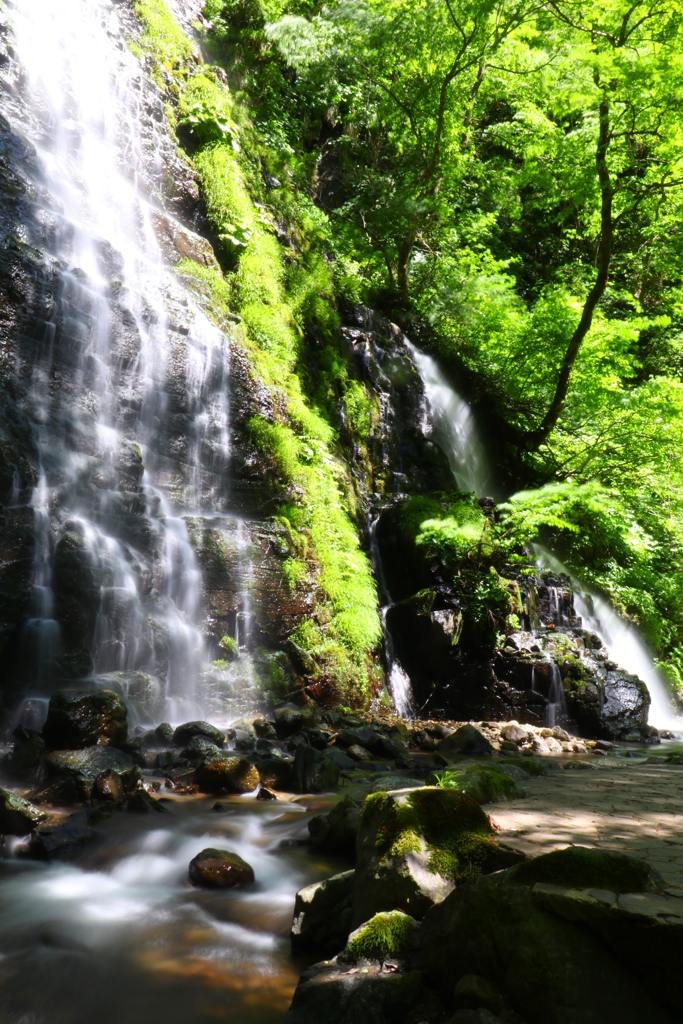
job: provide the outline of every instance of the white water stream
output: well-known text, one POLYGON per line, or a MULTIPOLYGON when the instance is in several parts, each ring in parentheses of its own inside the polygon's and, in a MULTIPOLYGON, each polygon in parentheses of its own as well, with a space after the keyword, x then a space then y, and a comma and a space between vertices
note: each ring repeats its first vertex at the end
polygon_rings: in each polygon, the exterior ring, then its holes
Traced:
POLYGON ((144 672, 149 678, 146 710, 151 718, 184 719, 208 712, 201 679, 206 653, 202 629, 202 576, 187 530, 186 517, 226 511, 225 469, 229 455, 229 348, 226 336, 214 328, 166 264, 157 237, 160 222, 169 223, 162 194, 173 147, 157 124, 161 103, 145 82, 113 0, 16 0, 9 9, 14 55, 21 77, 3 73, 9 123, 36 148, 35 168, 28 171, 35 197, 26 239, 41 250, 55 280, 48 317, 34 326, 27 415, 36 425, 41 471, 33 502, 36 530, 33 613, 25 628, 24 657, 33 665, 27 699, 50 690, 69 640, 59 633, 53 589, 55 547, 66 528, 96 582, 98 607, 92 630, 91 659, 78 674, 144 672))

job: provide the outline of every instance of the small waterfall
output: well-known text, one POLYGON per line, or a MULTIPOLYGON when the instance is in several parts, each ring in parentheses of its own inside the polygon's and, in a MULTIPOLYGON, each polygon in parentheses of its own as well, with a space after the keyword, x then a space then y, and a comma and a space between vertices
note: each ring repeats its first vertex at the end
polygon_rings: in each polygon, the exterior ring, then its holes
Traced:
POLYGON ((383 628, 385 662, 386 661, 389 689, 395 709, 398 715, 406 719, 411 719, 415 717, 412 688, 410 679, 396 656, 392 637, 386 622, 386 616, 391 603, 376 535, 377 525, 379 516, 370 523, 370 550, 373 567, 378 581, 380 594, 386 602, 381 609, 383 628))
POLYGON ((562 726, 566 724, 567 718, 567 711, 566 700, 560 670, 556 662, 552 660, 551 667, 551 681, 549 693, 547 712, 547 724, 551 728, 557 725, 562 726))
POLYGON ((613 661, 626 671, 639 677, 647 686, 651 701, 648 719, 650 724, 661 730, 682 731, 683 720, 675 714, 666 686, 656 670, 652 657, 635 628, 623 621, 606 599, 585 589, 556 557, 539 545, 531 545, 540 566, 550 566, 553 571, 569 576, 572 581, 576 611, 581 618, 584 626, 599 636, 613 661))
POLYGON ((478 433, 475 420, 470 406, 455 390, 445 377, 437 362, 414 346, 410 341, 405 342, 424 384, 426 403, 422 426, 423 432, 433 437, 447 456, 455 481, 461 490, 473 492, 477 497, 485 497, 491 493, 492 475, 485 448, 478 433))
POLYGON ((208 320, 166 264, 160 244, 164 224, 186 232, 166 210, 164 177, 175 158, 172 142, 162 133, 163 107, 128 47, 128 33, 112 0, 15 0, 10 6, 14 56, 22 78, 2 72, 10 125, 33 144, 37 158, 24 169, 35 200, 26 239, 42 256, 45 317, 32 323, 25 345, 26 413, 34 425, 41 469, 32 502, 35 522, 34 609, 25 626, 26 692, 45 693, 60 674, 60 615, 55 553, 66 534, 80 553, 72 558, 93 581, 91 671, 70 668, 66 676, 112 677, 112 673, 147 673, 156 713, 171 719, 205 711, 202 577, 185 521, 189 515, 222 513, 227 508, 226 469, 229 456, 229 341, 208 320))

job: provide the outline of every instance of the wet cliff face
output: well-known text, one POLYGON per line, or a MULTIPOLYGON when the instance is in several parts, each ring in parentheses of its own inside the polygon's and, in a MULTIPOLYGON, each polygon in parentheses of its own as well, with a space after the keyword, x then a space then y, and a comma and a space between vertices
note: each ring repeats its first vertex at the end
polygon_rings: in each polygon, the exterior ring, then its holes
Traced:
POLYGON ((156 694, 156 713, 182 703, 202 705, 203 680, 240 651, 281 650, 290 631, 310 612, 311 600, 305 591, 292 600, 283 568, 287 547, 286 531, 268 517, 280 487, 261 451, 250 442, 246 425, 255 416, 271 416, 271 400, 227 322, 222 330, 211 323, 174 267, 184 259, 218 269, 212 247, 200 233, 206 229, 195 175, 166 128, 165 99, 127 48, 138 29, 129 4, 71 2, 68 12, 18 3, 2 14, 0 153, 0 300, 3 312, 0 328, 0 644, 5 704, 12 704, 21 693, 42 692, 71 679, 117 673, 122 686, 144 676, 156 694))

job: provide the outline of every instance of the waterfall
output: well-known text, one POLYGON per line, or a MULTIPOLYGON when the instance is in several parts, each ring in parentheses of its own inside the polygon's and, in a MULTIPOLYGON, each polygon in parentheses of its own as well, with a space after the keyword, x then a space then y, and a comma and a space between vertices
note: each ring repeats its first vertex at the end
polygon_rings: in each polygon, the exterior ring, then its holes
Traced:
POLYGON ((59 681, 58 653, 73 658, 67 678, 141 672, 149 675, 148 713, 173 719, 206 711, 201 668, 207 657, 202 630, 202 577, 187 529, 187 517, 226 511, 225 472, 229 456, 229 342, 213 327, 165 261, 159 239, 160 224, 186 232, 166 210, 164 175, 175 158, 172 142, 162 133, 163 106, 128 47, 128 32, 110 0, 17 0, 10 7, 16 75, 3 78, 11 129, 31 142, 36 158, 25 172, 33 197, 25 241, 41 252, 45 318, 32 324, 25 346, 26 414, 34 425, 41 470, 32 501, 35 522, 34 607, 25 629, 26 690, 42 693, 59 681), (55 582, 55 549, 71 554, 74 569, 93 583, 90 656, 68 651, 68 637, 58 635, 55 582))
POLYGON ((380 597, 384 602, 381 608, 384 644, 384 651, 389 689, 396 712, 401 718, 410 719, 416 717, 410 678, 397 659, 391 634, 387 626, 386 618, 391 602, 378 545, 376 530, 379 516, 371 521, 369 530, 371 559, 377 580, 380 597))
POLYGON ((599 636, 611 659, 626 671, 639 677, 646 685, 650 695, 651 702, 648 722, 660 730, 682 731, 683 721, 674 712, 666 686, 656 669, 651 655, 636 629, 621 618, 605 598, 589 591, 576 580, 562 562, 540 545, 532 545, 540 567, 550 566, 554 572, 570 576, 574 593, 574 601, 577 614, 581 617, 584 626, 599 636))
POLYGON ((453 388, 434 359, 421 351, 410 342, 405 342, 424 385, 426 402, 422 426, 423 432, 432 436, 445 453, 457 485, 461 490, 473 492, 477 497, 485 497, 492 492, 492 475, 485 448, 478 433, 476 423, 470 406, 453 388))

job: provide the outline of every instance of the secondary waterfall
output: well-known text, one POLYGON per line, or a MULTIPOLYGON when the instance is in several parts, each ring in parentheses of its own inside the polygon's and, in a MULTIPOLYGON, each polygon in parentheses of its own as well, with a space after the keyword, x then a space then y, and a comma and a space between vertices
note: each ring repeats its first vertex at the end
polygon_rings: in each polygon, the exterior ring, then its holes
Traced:
POLYGON ((452 473, 459 488, 465 491, 472 491, 478 498, 491 494, 492 474, 485 448, 478 433, 476 423, 470 406, 454 389, 435 360, 415 347, 411 342, 406 342, 425 389, 426 405, 423 422, 423 430, 431 435, 447 456, 452 473))
MULTIPOLYGON (((479 498, 489 494, 493 483, 485 449, 477 431, 475 419, 469 406, 450 384, 434 359, 406 342, 424 385, 426 402, 423 430, 431 434, 447 455, 452 472, 459 487, 474 492, 479 498)), ((573 580, 576 609, 587 627, 599 635, 612 659, 625 670, 637 676, 645 682, 651 697, 649 723, 660 729, 682 731, 683 720, 675 715, 664 683, 654 665, 652 657, 635 629, 623 621, 603 597, 582 591, 581 585, 573 580)), ((563 713, 561 687, 558 681, 559 672, 554 672, 551 705, 552 725, 563 713)), ((570 573, 551 553, 535 545, 540 567, 547 567, 571 577, 570 573)), ((552 589, 551 599, 557 602, 558 621, 562 621, 562 611, 557 593, 552 589)))
POLYGON ((651 655, 636 629, 623 620, 605 598, 586 589, 572 575, 565 565, 550 552, 539 545, 532 545, 540 567, 548 566, 556 572, 569 576, 572 581, 575 608, 585 627, 594 632, 600 637, 612 660, 628 672, 638 676, 647 686, 651 701, 648 723, 661 730, 668 730, 680 732, 683 728, 683 720, 675 714, 665 684, 657 672, 651 655))
POLYGON ((8 119, 17 136, 29 139, 35 154, 24 169, 33 193, 24 241, 41 251, 46 279, 35 284, 45 292, 45 316, 30 326, 25 411, 34 425, 40 470, 32 501, 35 524, 33 611, 24 631, 24 656, 31 665, 27 692, 48 692, 60 675, 73 678, 136 674, 140 707, 158 720, 207 712, 201 669, 207 653, 201 628, 203 595, 200 568, 188 534, 188 516, 205 517, 227 510, 226 467, 229 457, 229 346, 227 338, 212 326, 165 261, 158 238, 164 229, 183 230, 165 210, 162 192, 173 145, 160 131, 139 63, 128 48, 128 31, 110 0, 16 0, 9 12, 20 79, 4 78, 8 119), (91 597, 90 647, 76 651, 55 617, 54 562, 74 573, 75 586, 88 587, 91 597))

